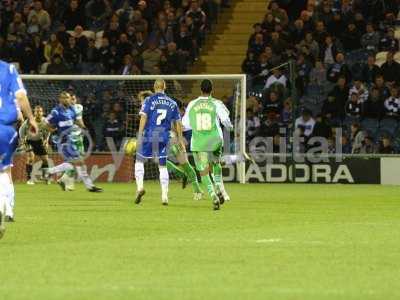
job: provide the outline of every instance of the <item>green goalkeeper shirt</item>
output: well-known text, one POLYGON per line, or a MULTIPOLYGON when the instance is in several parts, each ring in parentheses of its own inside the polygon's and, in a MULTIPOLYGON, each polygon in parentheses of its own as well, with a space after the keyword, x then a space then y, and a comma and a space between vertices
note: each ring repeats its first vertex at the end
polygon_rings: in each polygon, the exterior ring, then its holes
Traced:
POLYGON ((223 133, 221 127, 221 123, 230 130, 233 128, 229 116, 229 111, 223 103, 222 101, 209 97, 201 96, 189 103, 182 121, 184 128, 192 130, 191 151, 196 152, 212 152, 218 150, 223 144, 223 133))

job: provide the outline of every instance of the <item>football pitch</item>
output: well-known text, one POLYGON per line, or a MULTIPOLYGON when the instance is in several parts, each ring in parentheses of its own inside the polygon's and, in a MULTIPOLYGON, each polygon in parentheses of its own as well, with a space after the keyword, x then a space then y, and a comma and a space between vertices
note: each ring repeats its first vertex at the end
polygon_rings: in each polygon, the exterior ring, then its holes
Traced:
POLYGON ((221 211, 213 211, 210 200, 193 201, 190 187, 183 191, 176 182, 170 186, 170 206, 163 207, 159 198, 160 188, 156 182, 146 182, 147 193, 141 206, 133 204, 134 184, 107 184, 102 186, 106 191, 102 194, 86 193, 81 185, 75 192, 62 193, 56 185, 16 186, 17 194, 16 223, 8 224, 6 235, 0 242, 0 298, 9 300, 18 299, 83 299, 332 299, 399 299, 400 263, 400 188, 392 187, 357 185, 242 185, 236 184, 226 185, 233 201, 223 205, 221 211))

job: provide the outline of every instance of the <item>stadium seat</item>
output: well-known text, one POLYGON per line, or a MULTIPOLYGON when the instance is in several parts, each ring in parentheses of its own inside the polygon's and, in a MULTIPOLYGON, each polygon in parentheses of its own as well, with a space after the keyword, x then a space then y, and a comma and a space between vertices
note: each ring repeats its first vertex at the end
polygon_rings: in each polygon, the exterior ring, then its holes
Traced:
POLYGON ((378 119, 370 118, 365 118, 361 123, 362 128, 368 131, 375 132, 379 127, 379 123, 378 119))
POLYGON ((395 119, 389 118, 385 118, 381 120, 379 128, 380 131, 385 131, 389 133, 392 137, 395 134, 396 130, 398 127, 398 123, 395 119))

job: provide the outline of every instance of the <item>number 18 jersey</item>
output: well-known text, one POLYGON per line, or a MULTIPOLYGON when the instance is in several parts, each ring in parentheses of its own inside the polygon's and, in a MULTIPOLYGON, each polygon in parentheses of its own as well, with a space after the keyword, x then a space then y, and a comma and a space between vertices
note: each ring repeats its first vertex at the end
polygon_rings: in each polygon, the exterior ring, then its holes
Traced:
POLYGON ((199 97, 189 103, 183 118, 183 126, 187 129, 192 129, 191 147, 191 151, 196 152, 212 152, 218 150, 223 144, 223 135, 220 123, 231 130, 232 126, 229 117, 229 112, 225 105, 222 102, 211 97, 199 97))

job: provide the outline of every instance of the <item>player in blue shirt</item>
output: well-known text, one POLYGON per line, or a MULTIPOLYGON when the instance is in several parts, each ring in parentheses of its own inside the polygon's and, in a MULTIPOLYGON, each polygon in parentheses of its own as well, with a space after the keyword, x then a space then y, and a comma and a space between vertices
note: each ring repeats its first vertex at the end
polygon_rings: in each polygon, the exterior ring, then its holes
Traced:
POLYGON ((164 80, 159 79, 154 82, 154 89, 155 93, 145 99, 140 112, 140 120, 138 136, 138 147, 136 155, 135 170, 135 175, 137 190, 135 203, 139 204, 145 192, 143 184, 144 174, 144 162, 149 159, 155 159, 159 166, 161 190, 162 190, 162 201, 163 205, 168 205, 168 192, 169 176, 166 164, 171 129, 176 133, 178 142, 184 147, 182 132, 182 127, 181 120, 177 103, 165 94, 166 84, 164 80))
MULTIPOLYGON (((76 110, 72 107, 73 101, 73 97, 67 92, 62 92, 59 97, 59 105, 54 108, 46 119, 49 126, 52 131, 56 131, 58 136, 57 147, 65 162, 47 170, 47 176, 50 175, 67 171, 76 170, 79 178, 80 178, 89 192, 102 192, 101 188, 95 186, 92 181, 87 172, 87 168, 84 161, 80 147, 81 143, 81 138, 76 136, 76 125, 85 130, 84 124, 81 118, 77 118, 76 110)), ((64 191, 66 190, 65 183, 64 181, 58 181, 64 191)))
POLYGON ((15 126, 18 120, 22 118, 21 112, 29 120, 30 126, 32 132, 38 132, 38 128, 35 120, 21 79, 17 71, 14 66, 0 60, 0 239, 3 235, 5 230, 4 224, 4 220, 10 221, 14 221, 14 214, 13 210, 15 202, 14 199, 14 188, 11 174, 12 158, 17 146, 18 138, 17 132, 15 126))

